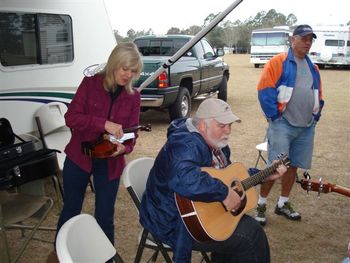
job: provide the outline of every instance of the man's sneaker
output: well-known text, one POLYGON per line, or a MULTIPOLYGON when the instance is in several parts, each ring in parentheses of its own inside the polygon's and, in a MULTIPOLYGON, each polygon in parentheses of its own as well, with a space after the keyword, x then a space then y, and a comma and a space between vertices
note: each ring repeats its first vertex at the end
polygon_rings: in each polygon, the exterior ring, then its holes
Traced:
POLYGON ((279 208, 278 205, 279 204, 276 204, 275 213, 278 215, 283 215, 289 219, 292 220, 299 220, 301 219, 301 215, 298 212, 294 211, 292 207, 290 202, 285 202, 283 206, 284 207, 279 208))
POLYGON ((260 224, 260 225, 264 226, 266 223, 266 218, 265 214, 266 210, 266 204, 258 204, 257 207, 257 213, 255 217, 255 220, 259 222, 260 224))

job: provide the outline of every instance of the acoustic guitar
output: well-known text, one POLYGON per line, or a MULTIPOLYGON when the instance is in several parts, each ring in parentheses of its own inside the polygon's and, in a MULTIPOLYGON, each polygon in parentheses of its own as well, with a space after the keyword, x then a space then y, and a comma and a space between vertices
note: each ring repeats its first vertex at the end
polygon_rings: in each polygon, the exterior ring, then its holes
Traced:
POLYGON ((322 193, 328 193, 333 192, 341 194, 350 197, 350 189, 334 184, 328 182, 326 183, 322 182, 322 181, 321 177, 318 181, 309 179, 305 179, 297 180, 297 183, 299 183, 303 189, 307 191, 307 192, 312 191, 318 192, 319 194, 322 193))
POLYGON ((254 186, 262 182, 269 176, 274 173, 280 164, 288 166, 290 162, 286 155, 282 155, 276 163, 252 176, 249 176, 246 168, 240 163, 234 163, 223 169, 217 169, 209 167, 201 168, 213 177, 219 179, 229 187, 235 190, 241 196, 241 207, 236 211, 227 211, 222 202, 207 202, 193 201, 183 197, 175 193, 176 204, 182 219, 188 231, 194 239, 199 242, 222 241, 230 237, 234 231, 241 217, 248 211, 256 207, 258 199, 254 186))

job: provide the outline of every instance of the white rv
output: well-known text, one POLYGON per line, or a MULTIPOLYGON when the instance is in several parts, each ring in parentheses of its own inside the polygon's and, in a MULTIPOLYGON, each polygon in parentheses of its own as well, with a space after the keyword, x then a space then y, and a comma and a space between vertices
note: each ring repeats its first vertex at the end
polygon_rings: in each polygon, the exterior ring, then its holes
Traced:
POLYGON ((278 26, 271 28, 257 29, 252 31, 251 38, 251 48, 250 63, 254 64, 255 68, 257 68, 262 65, 268 62, 273 56, 283 52, 287 51, 289 47, 289 38, 292 33, 288 26, 278 26))
POLYGON ((314 63, 318 64, 320 68, 324 68, 326 66, 350 66, 350 26, 313 26, 313 30, 317 36, 309 52, 309 56, 314 63))
POLYGON ((19 134, 32 132, 37 130, 34 114, 42 105, 54 101, 69 103, 82 79, 84 69, 91 65, 106 62, 109 55, 116 44, 115 38, 108 18, 103 0, 32 0, 28 1, 18 0, 1 0, 0 7, 0 116, 9 119, 15 132, 19 134))

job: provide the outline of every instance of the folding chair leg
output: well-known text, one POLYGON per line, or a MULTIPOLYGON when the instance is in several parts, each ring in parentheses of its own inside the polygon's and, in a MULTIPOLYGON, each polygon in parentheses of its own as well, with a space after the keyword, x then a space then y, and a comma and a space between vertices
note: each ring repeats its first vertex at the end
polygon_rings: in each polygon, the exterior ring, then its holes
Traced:
POLYGON ((135 263, 139 263, 141 260, 142 255, 143 251, 146 241, 148 235, 148 231, 144 229, 143 230, 141 238, 137 251, 136 256, 134 261, 135 263))
MULTIPOLYGON (((141 262, 141 259, 146 242, 149 232, 145 229, 143 229, 141 237, 136 255, 134 262, 137 263, 141 262)), ((172 263, 172 261, 167 252, 165 248, 162 243, 155 239, 154 241, 159 249, 152 255, 152 260, 157 258, 159 252, 159 250, 167 263, 172 263)))
POLYGON ((8 243, 5 229, 4 224, 2 220, 2 208, 0 205, 0 239, 1 245, 0 247, 2 248, 0 251, 0 261, 6 263, 10 263, 10 259, 8 243))
POLYGON ((159 250, 156 250, 152 256, 151 259, 152 262, 156 262, 159 252, 159 250))
POLYGON ((256 169, 260 160, 261 158, 266 165, 267 163, 267 162, 265 158, 263 156, 261 151, 259 151, 257 160, 256 161, 254 168, 255 167, 256 169))
POLYGON ((124 262, 120 255, 116 252, 116 255, 114 257, 114 261, 117 263, 124 263, 124 262))
POLYGON ((160 251, 167 263, 172 263, 172 261, 164 247, 162 243, 156 240, 155 241, 155 242, 157 245, 160 251))
POLYGON ((53 206, 53 201, 52 199, 48 199, 49 203, 48 202, 49 207, 45 212, 41 219, 26 238, 26 239, 23 243, 20 249, 17 253, 15 259, 14 257, 13 263, 16 263, 22 255, 25 249, 36 232, 39 228, 42 223, 47 217, 47 216, 51 210, 51 209, 53 206))
POLYGON ((90 176, 89 181, 89 185, 92 192, 95 193, 95 190, 92 179, 91 178, 90 176))
POLYGON ((58 175, 56 175, 56 174, 52 176, 52 180, 54 185, 55 191, 57 202, 57 208, 60 212, 62 210, 63 206, 63 199, 64 197, 63 192, 63 188, 59 180, 58 175))
POLYGON ((201 250, 202 260, 201 262, 203 262, 203 261, 207 263, 210 263, 211 262, 209 258, 209 257, 206 252, 202 251, 201 250))

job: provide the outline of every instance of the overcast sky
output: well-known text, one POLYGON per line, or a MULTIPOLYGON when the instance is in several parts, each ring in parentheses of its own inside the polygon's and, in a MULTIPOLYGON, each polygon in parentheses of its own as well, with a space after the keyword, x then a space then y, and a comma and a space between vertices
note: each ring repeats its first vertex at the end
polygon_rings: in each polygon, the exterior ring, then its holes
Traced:
MULTIPOLYGON (((155 34, 166 34, 167 30, 173 27, 185 29, 193 25, 202 25, 206 17, 211 13, 217 14, 225 9, 235 1, 227 0, 147 0, 104 0, 107 8, 112 26, 113 30, 118 30, 119 34, 125 37, 128 30, 132 28, 136 31, 147 30, 152 28, 155 34)), ((348 0, 332 0, 328 1, 304 0, 242 0, 244 1, 226 17, 226 20, 234 21, 239 19, 243 22, 250 17, 254 17, 260 11, 268 11, 272 8, 286 16, 292 12, 298 19, 298 24, 305 23, 312 25, 331 25, 346 24, 350 19, 350 13, 347 4, 348 0)))

